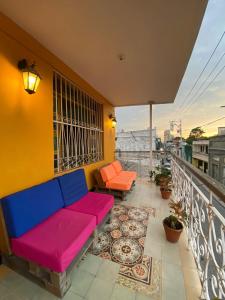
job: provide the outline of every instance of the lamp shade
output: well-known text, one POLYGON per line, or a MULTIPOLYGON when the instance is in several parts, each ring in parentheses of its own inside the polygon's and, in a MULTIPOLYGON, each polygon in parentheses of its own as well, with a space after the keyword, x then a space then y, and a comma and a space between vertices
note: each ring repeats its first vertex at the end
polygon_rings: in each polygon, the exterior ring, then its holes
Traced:
POLYGON ((112 128, 115 128, 117 123, 116 118, 114 116, 112 119, 112 128))
POLYGON ((35 63, 28 65, 28 63, 26 59, 23 59, 18 62, 18 66, 19 70, 21 70, 23 75, 24 89, 30 94, 32 94, 36 92, 41 79, 41 77, 39 73, 37 72, 35 67, 36 67, 35 63))
POLYGON ((115 128, 117 123, 115 116, 112 115, 114 114, 110 114, 109 117, 111 120, 112 124, 112 128, 115 128))
POLYGON ((40 82, 40 77, 38 73, 34 70, 30 69, 25 70, 27 69, 23 70, 23 75, 24 87, 26 91, 30 94, 32 94, 36 92, 39 84, 40 82))

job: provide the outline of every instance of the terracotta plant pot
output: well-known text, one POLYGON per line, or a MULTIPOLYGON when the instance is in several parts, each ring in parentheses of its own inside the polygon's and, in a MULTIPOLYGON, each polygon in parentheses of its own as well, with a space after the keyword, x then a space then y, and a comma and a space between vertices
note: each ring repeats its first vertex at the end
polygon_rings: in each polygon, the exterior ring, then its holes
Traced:
POLYGON ((170 198, 172 191, 170 190, 165 190, 162 188, 160 188, 162 198, 166 200, 168 200, 170 198))
POLYGON ((178 241, 183 230, 183 225, 180 223, 182 227, 181 229, 174 229, 169 227, 165 222, 165 221, 164 219, 163 224, 166 236, 166 238, 169 242, 174 243, 176 243, 178 241))

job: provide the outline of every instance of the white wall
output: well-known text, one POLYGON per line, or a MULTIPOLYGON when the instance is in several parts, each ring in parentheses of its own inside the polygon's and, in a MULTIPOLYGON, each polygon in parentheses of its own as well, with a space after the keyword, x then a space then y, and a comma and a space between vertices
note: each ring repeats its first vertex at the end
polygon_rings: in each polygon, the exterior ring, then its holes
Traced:
MULTIPOLYGON (((116 137, 117 138, 116 143, 116 148, 117 150, 126 151, 149 151, 150 149, 149 144, 150 138, 149 129, 145 129, 147 130, 130 131, 126 132, 117 132, 116 137)), ((156 150, 156 128, 153 128, 152 133, 152 151, 156 150)))

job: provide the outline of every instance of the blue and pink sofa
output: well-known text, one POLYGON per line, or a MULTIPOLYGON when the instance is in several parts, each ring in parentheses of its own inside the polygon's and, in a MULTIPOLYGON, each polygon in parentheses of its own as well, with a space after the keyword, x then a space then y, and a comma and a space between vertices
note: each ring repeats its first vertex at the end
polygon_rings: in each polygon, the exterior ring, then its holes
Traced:
POLYGON ((114 200, 113 196, 88 191, 83 168, 71 173, 64 175, 41 184, 5 197, 1 202, 5 221, 11 248, 11 255, 4 255, 3 260, 5 264, 26 276, 30 277, 46 288, 56 295, 62 297, 71 285, 70 274, 74 266, 93 240, 96 235, 96 230, 105 220, 114 204, 114 200))

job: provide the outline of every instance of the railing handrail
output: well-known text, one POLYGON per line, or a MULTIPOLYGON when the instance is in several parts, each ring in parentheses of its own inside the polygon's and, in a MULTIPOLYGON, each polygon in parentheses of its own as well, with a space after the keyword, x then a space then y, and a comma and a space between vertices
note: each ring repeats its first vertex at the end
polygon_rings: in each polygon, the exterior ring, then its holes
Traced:
POLYGON ((211 177, 204 173, 204 174, 197 168, 174 153, 171 152, 171 154, 174 158, 176 160, 183 164, 188 170, 208 188, 216 195, 219 199, 220 200, 225 203, 225 188, 222 184, 215 180, 211 178, 211 177))
MULTIPOLYGON (((179 169, 183 174, 188 181, 193 185, 195 189, 204 201, 209 204, 210 202, 208 198, 195 183, 194 184, 191 178, 187 173, 185 169, 184 171, 177 161, 173 160, 175 164, 176 164, 179 169)), ((218 210, 218 209, 214 207, 216 206, 212 206, 211 208, 217 216, 222 223, 225 224, 225 219, 218 210)))

